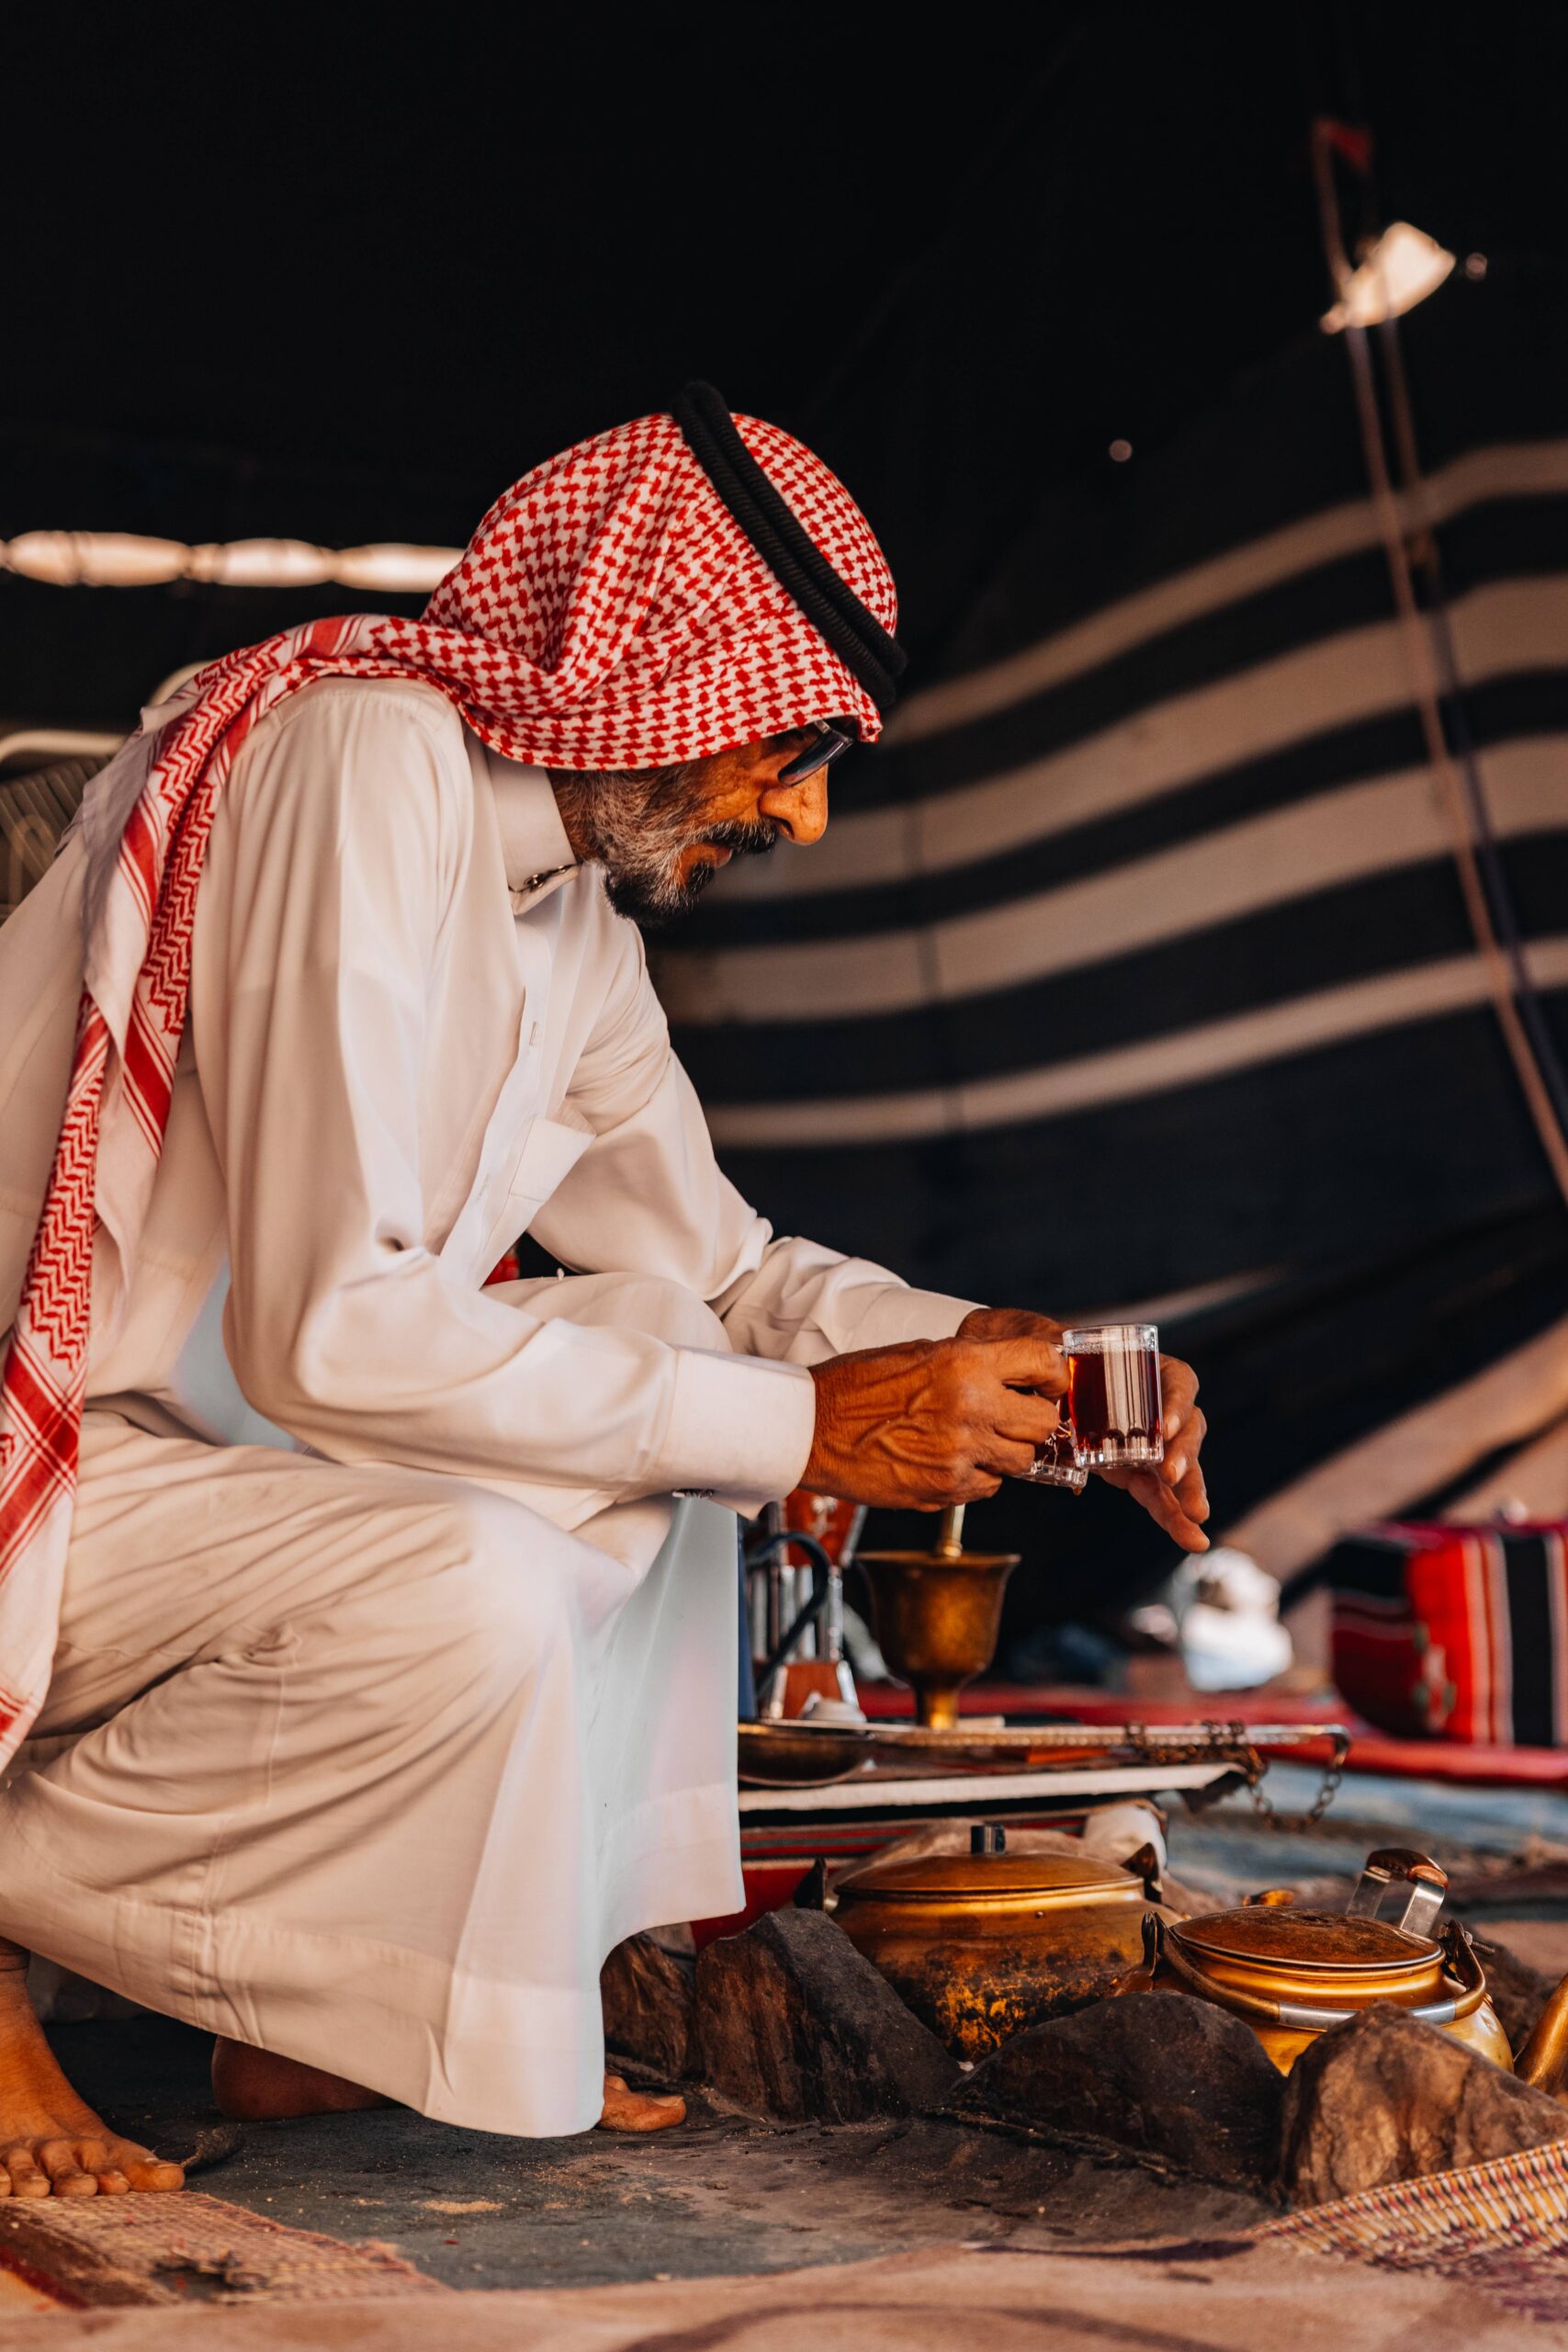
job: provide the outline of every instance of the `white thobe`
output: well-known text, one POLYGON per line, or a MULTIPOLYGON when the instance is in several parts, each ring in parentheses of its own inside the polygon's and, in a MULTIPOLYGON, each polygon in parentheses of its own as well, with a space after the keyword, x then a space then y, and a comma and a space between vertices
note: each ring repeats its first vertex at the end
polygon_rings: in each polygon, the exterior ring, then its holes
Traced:
MULTIPOLYGON (((0 1799, 0 1927, 51 1958, 194 2022, 349 2075, 439 2117, 499 2131, 558 2132, 595 2119, 602 2057, 595 1979, 604 1951, 638 1926, 735 1909, 733 1519, 718 1504, 747 1510, 796 1484, 812 1443, 815 1395, 806 1366, 835 1351, 954 1330, 968 1304, 908 1289, 883 1269, 772 1231, 721 1174, 630 927, 571 856, 547 777, 488 752, 432 688, 330 680, 302 691, 260 724, 234 764, 197 894, 189 1020, 148 1223, 118 1329, 96 1328, 83 1462, 55 1675, 45 1713, 0 1799), (526 1228, 580 1278, 480 1287, 499 1255, 526 1228)), ((74 842, 0 934, 0 997, 16 1014, 0 1058, 0 1315, 12 1311, 60 1109, 79 972, 80 848, 74 842)))

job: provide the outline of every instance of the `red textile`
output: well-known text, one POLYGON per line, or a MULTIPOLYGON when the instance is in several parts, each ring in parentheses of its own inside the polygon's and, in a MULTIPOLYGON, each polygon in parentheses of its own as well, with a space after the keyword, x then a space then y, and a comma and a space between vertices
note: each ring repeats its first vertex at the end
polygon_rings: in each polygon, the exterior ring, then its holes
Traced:
POLYGON ((1334 1673, 1338 1689, 1370 1722, 1396 1736, 1493 1746, 1562 1744, 1568 1736, 1568 1531, 1560 1526, 1390 1523, 1346 1536, 1332 1555, 1334 1673))
MULTIPOLYGON (((196 889, 215 808, 236 754, 255 723, 284 698, 319 677, 419 678, 440 689, 488 746, 520 762, 570 769, 650 767, 701 756, 820 719, 849 718, 871 741, 882 725, 875 705, 793 601, 728 513, 670 415, 652 415, 577 446, 525 476, 495 503, 418 621, 372 614, 315 622, 220 659, 155 712, 93 785, 83 819, 87 848, 85 984, 62 1127, 0 1382, 0 1764, 16 1749, 48 1686, 74 1488, 92 1303, 111 1323, 123 1303, 163 1143, 186 1002, 196 889)), ((738 416, 739 433, 824 556, 890 634, 897 626, 894 582, 869 525, 826 465, 776 426, 738 416)))

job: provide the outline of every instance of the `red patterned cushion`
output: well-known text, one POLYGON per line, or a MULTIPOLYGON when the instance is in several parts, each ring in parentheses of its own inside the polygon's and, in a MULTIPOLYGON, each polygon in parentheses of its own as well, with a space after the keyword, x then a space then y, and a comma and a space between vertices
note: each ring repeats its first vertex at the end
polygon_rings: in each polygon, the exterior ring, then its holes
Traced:
POLYGON ((1568 1740, 1568 1528, 1562 1524, 1475 1527, 1393 1522, 1358 1532, 1338 1544, 1331 1560, 1334 1674, 1340 1693, 1371 1724, 1402 1736, 1431 1736, 1480 1744, 1555 1746, 1568 1740))

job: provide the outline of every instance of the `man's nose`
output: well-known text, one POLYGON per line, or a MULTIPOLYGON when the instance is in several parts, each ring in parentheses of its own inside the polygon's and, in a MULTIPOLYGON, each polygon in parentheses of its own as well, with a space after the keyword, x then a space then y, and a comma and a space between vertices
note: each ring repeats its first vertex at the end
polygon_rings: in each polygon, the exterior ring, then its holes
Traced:
POLYGON ((827 827, 829 812, 826 770, 819 770, 795 785, 786 786, 775 783, 765 789, 759 800, 760 812, 777 825, 795 845, 809 846, 820 839, 827 827))

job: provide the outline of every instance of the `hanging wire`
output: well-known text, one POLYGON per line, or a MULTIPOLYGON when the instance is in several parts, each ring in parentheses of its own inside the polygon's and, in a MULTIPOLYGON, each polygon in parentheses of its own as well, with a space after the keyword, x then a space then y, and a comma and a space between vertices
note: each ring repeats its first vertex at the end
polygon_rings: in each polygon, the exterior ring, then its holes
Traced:
POLYGON ((1518 926, 1464 705, 1451 609, 1444 579, 1438 539, 1427 512, 1407 374, 1396 322, 1391 318, 1377 329, 1402 483, 1412 517, 1421 527, 1408 549, 1412 569, 1425 587, 1423 608, 1440 679, 1447 741, 1462 781, 1489 908, 1510 969, 1513 992, 1560 1129, 1568 1133, 1568 1077, 1549 1024, 1540 991, 1529 970, 1526 945, 1518 926))
MULTIPOLYGON (((1343 330, 1350 365, 1359 429, 1375 514, 1386 556, 1401 636, 1428 763, 1440 789, 1467 917, 1482 957, 1488 992, 1524 1097, 1558 1190, 1568 1204, 1568 1120, 1558 1107, 1553 1081, 1562 1076, 1548 1035, 1548 1056, 1539 1057, 1529 1027, 1544 1034, 1545 1024, 1510 911, 1508 921, 1515 955, 1505 953, 1477 856, 1476 831, 1495 850, 1477 773, 1468 791, 1444 730, 1438 655, 1417 598, 1404 523, 1389 467, 1367 330, 1351 322, 1343 330), (1528 1026, 1520 1003, 1529 1004, 1536 1019, 1528 1026)), ((1344 142, 1339 125, 1321 119, 1314 127, 1314 163, 1325 255, 1336 293, 1346 301, 1352 271, 1343 243, 1333 158, 1344 142)), ((1420 486, 1412 425, 1404 458, 1407 493, 1420 486)), ((1501 888, 1501 867, 1494 856, 1494 876, 1501 888)))

